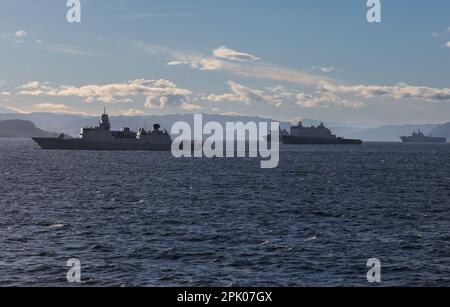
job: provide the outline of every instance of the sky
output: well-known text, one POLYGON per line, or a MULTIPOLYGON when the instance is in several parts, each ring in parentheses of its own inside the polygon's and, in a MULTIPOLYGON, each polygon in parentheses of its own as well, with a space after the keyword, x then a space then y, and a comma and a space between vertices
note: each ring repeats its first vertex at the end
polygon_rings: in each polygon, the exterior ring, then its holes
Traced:
POLYGON ((366 18, 368 9, 365 0, 279 0, 275 1, 245 0, 81 0, 81 23, 69 23, 66 19, 68 8, 65 0, 0 0, 0 108, 22 112, 48 112, 98 115, 106 108, 111 115, 152 115, 198 113, 258 116, 292 122, 305 118, 357 125, 370 124, 442 123, 450 121, 450 2, 439 0, 419 1, 399 0, 393 1, 381 0, 382 23, 369 23, 366 18))

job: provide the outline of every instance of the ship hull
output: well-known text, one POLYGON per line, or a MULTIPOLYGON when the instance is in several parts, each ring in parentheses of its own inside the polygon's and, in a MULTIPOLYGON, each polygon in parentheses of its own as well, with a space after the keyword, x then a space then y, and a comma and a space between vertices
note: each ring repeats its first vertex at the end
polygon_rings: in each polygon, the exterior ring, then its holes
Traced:
POLYGON ((171 151, 171 144, 153 144, 132 140, 128 140, 109 142, 87 142, 80 139, 69 139, 47 138, 33 138, 33 141, 37 143, 43 150, 81 150, 104 151, 171 151))
POLYGON ((416 139, 409 137, 401 137, 402 142, 405 143, 437 143, 442 144, 447 143, 447 139, 446 138, 432 137, 423 138, 419 140, 420 139, 416 139))
POLYGON ((301 137, 287 136, 283 136, 282 139, 284 144, 293 145, 361 145, 363 144, 362 140, 351 139, 335 138, 313 138, 301 137))

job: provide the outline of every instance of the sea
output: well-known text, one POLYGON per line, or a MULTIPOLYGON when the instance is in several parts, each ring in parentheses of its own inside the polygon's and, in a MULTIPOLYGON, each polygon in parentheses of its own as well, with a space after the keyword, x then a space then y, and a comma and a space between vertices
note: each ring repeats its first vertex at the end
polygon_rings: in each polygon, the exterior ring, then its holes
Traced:
POLYGON ((174 159, 170 152, 112 152, 42 151, 30 140, 0 140, 0 286, 101 286, 129 287, 138 286, 172 287, 239 286, 301 287, 332 286, 450 286, 450 145, 435 144, 366 143, 362 146, 281 146, 280 166, 275 169, 261 169, 259 159, 174 159), (81 284, 68 283, 68 260, 76 258, 80 261, 81 284), (367 261, 376 258, 380 265, 380 283, 369 283, 367 261))

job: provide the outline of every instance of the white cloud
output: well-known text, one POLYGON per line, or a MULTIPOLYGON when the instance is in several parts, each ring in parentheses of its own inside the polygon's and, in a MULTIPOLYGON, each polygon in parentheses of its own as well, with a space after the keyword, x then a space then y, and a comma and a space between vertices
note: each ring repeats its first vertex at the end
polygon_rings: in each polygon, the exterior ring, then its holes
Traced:
POLYGON ((183 102, 179 108, 186 111, 192 111, 199 110, 203 109, 203 106, 196 104, 187 103, 185 102, 184 104, 183 102))
POLYGON ((130 103, 135 101, 131 98, 141 96, 146 97, 145 107, 150 108, 163 108, 168 104, 177 106, 189 101, 189 97, 192 93, 188 90, 179 88, 172 82, 168 80, 151 80, 137 79, 125 83, 121 83, 102 85, 93 84, 78 87, 65 85, 57 87, 53 87, 45 82, 33 81, 18 88, 19 90, 18 94, 32 96, 69 97, 79 97, 84 98, 86 102, 92 102, 97 101, 105 103, 130 103))
POLYGON ((442 88, 442 89, 420 86, 412 86, 402 83, 400 83, 394 86, 383 86, 361 85, 338 85, 326 82, 321 82, 317 90, 322 93, 345 94, 358 96, 366 98, 383 97, 397 99, 414 99, 430 101, 441 101, 450 100, 450 88, 442 88))
POLYGON ((26 90, 33 89, 38 89, 41 85, 42 84, 38 81, 30 81, 30 82, 18 87, 18 89, 22 89, 26 90))
POLYGON ((233 50, 224 46, 221 46, 213 51, 213 53, 214 57, 227 60, 234 61, 246 62, 251 61, 255 61, 259 60, 259 58, 253 55, 246 53, 233 50))
POLYGON ((34 43, 33 47, 37 49, 43 50, 51 52, 62 53, 71 55, 84 56, 92 55, 92 53, 87 51, 81 50, 71 47, 63 45, 47 43, 41 40, 35 40, 34 43))
POLYGON ((219 70, 223 68, 224 63, 220 60, 216 59, 212 57, 203 57, 198 55, 192 54, 177 54, 176 59, 167 63, 168 66, 189 65, 191 68, 206 71, 219 70))
POLYGON ((165 65, 171 66, 186 65, 190 64, 188 63, 190 62, 176 61, 172 61, 170 62, 169 62, 165 65))
POLYGON ((11 93, 8 91, 3 91, 5 92, 1 92, 0 95, 3 96, 11 96, 11 93))
POLYGON ((192 61, 191 63, 191 67, 194 68, 202 70, 218 70, 222 68, 223 66, 223 62, 212 58, 204 58, 202 59, 194 59, 193 63, 192 61))
POLYGON ((315 70, 319 70, 325 73, 329 73, 335 71, 336 69, 336 68, 331 66, 329 67, 321 67, 313 66, 312 68, 315 70))
POLYGON ((20 30, 18 31, 14 34, 14 35, 19 38, 23 38, 23 37, 27 36, 27 32, 24 30, 20 30))
POLYGON ((450 48, 450 41, 446 43, 446 47, 449 48, 450 48))
POLYGON ((266 87, 266 90, 274 95, 275 96, 280 98, 278 99, 288 98, 294 95, 288 90, 284 87, 280 85, 276 85, 278 86, 274 86, 266 87))
POLYGON ((12 33, 8 32, 2 33, 2 37, 5 38, 11 38, 22 39, 26 37, 28 33, 24 30, 19 30, 17 31, 12 33))
MULTIPOLYGON (((235 61, 227 61, 235 55, 237 59, 241 53, 225 47, 218 48, 212 52, 216 57, 210 57, 197 54, 192 54, 161 47, 147 46, 149 52, 163 52, 171 55, 175 58, 169 65, 189 65, 193 68, 204 70, 221 70, 242 76, 258 79, 292 83, 310 87, 317 89, 322 94, 315 98, 319 101, 330 100, 336 102, 338 100, 340 105, 346 105, 355 106, 361 103, 324 95, 325 90, 335 94, 345 94, 358 96, 367 98, 374 97, 385 97, 397 99, 403 98, 441 101, 444 100, 450 100, 449 95, 450 89, 446 88, 440 89, 421 86, 411 86, 400 83, 394 86, 349 85, 339 85, 337 80, 304 72, 299 70, 282 67, 258 61, 249 62, 235 61)), ((239 86, 234 85, 231 93, 220 95, 213 94, 206 98, 211 101, 238 101, 246 103, 250 103, 251 99, 246 95, 239 91, 239 86)), ((273 101, 276 95, 266 94, 253 90, 249 89, 249 94, 253 94, 255 99, 262 96, 269 96, 269 99, 261 99, 273 101)), ((330 72, 338 70, 334 67, 316 67, 313 68, 325 72, 330 72)), ((249 60, 255 56, 245 54, 249 60)), ((450 41, 445 45, 450 48, 450 41)), ((280 102, 280 96, 276 101, 280 102)))
MULTIPOLYGON (((197 53, 190 53, 160 46, 142 43, 137 43, 138 47, 153 55, 160 53, 169 55, 173 58, 166 64, 170 66, 187 65, 194 69, 205 71, 215 71, 219 70, 229 72, 241 76, 265 80, 294 83, 302 85, 315 86, 321 81, 332 81, 332 79, 323 76, 319 76, 298 70, 282 67, 259 61, 232 61, 215 57, 213 52, 213 56, 207 56, 197 53)), ((234 55, 237 58, 257 58, 251 55, 243 56, 241 52, 235 52, 241 56, 234 55)), ((228 56, 232 55, 231 51, 228 51, 228 56)), ((226 53, 219 49, 220 53, 226 53)))
POLYGON ((135 116, 144 115, 145 113, 144 111, 132 108, 131 108, 127 110, 120 110, 118 114, 118 115, 131 116, 135 116))
POLYGON ((333 81, 330 78, 307 73, 302 71, 273 65, 265 63, 252 63, 252 65, 248 65, 239 63, 229 63, 223 68, 238 75, 257 79, 268 80, 279 82, 286 82, 309 86, 315 86, 322 81, 333 81))
POLYGON ((298 105, 305 108, 318 108, 339 107, 354 108, 358 108, 363 106, 362 102, 352 100, 339 97, 339 96, 329 93, 320 93, 316 96, 311 95, 303 93, 296 94, 297 104, 298 105))
POLYGON ((226 116, 246 116, 242 113, 240 113, 235 111, 231 111, 229 112, 224 112, 219 114, 219 115, 226 116))
POLYGON ((174 58, 175 59, 167 63, 168 66, 189 65, 192 68, 206 71, 217 70, 225 69, 226 63, 224 60, 231 61, 244 62, 255 61, 260 59, 252 55, 245 53, 236 51, 223 46, 213 51, 213 56, 204 56, 199 54, 180 52, 172 50, 162 48, 163 51, 171 53, 174 58))
POLYGON ((47 94, 55 90, 51 87, 50 87, 48 82, 30 81, 30 82, 16 88, 20 91, 17 93, 21 95, 36 96, 42 96, 46 95, 51 96, 58 96, 56 95, 51 95, 47 94))
POLYGON ((10 111, 15 112, 21 114, 29 114, 29 112, 27 112, 18 108, 12 106, 6 105, 0 105, 0 107, 10 111))
POLYGON ((71 112, 72 108, 63 104, 45 103, 41 103, 34 106, 41 111, 43 111, 55 113, 64 113, 71 112))
POLYGON ((231 93, 219 94, 212 94, 204 98, 205 99, 212 102, 238 102, 243 103, 250 106, 252 102, 268 102, 277 105, 281 104, 284 98, 279 95, 274 95, 263 91, 250 88, 229 80, 228 84, 231 90, 231 93))

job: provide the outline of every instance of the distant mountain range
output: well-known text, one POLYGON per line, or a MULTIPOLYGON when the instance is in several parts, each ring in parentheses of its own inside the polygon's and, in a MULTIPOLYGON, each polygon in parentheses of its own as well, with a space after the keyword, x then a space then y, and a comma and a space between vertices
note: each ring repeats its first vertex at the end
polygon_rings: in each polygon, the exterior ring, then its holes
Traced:
MULTIPOLYGON (((450 123, 444 124, 391 125, 367 128, 365 127, 352 127, 341 123, 331 122, 324 122, 336 135, 341 137, 361 139, 365 141, 386 142, 400 142, 399 137, 411 135, 415 131, 421 130, 425 134, 432 136, 446 137, 450 139, 450 123)), ((98 125, 99 117, 67 114, 39 113, 23 114, 2 113, 0 109, 0 121, 16 119, 26 121, 30 121, 43 130, 58 134, 63 133, 69 135, 76 136, 80 133, 80 128, 94 126, 98 125)), ((184 121, 193 124, 193 115, 187 115, 139 116, 111 116, 112 129, 120 129, 121 127, 126 126, 136 130, 140 128, 151 129, 154 123, 158 123, 165 129, 169 130, 175 122, 184 121)), ((224 115, 209 115, 205 114, 203 118, 204 122, 215 121, 223 124, 230 121, 234 122, 239 121, 246 122, 253 121, 258 122, 272 120, 259 117, 224 115)), ((303 122, 306 126, 321 124, 319 120, 304 119, 303 122)), ((284 122, 280 123, 282 129, 289 129, 293 123, 284 122)), ((8 127, 1 127, 2 131, 8 127)))
POLYGON ((8 108, 1 105, 0 106, 0 113, 17 113, 8 108))
MULTIPOLYGON (((27 120, 31 121, 43 130, 75 136, 79 134, 82 127, 88 127, 97 126, 99 122, 99 117, 76 115, 60 114, 38 113, 32 113, 30 114, 0 114, 0 120, 16 119, 27 120)), ((117 130, 125 126, 135 130, 143 127, 147 130, 152 129, 153 125, 157 123, 164 129, 170 130, 173 124, 180 121, 183 121, 193 125, 193 114, 187 115, 174 115, 152 116, 110 116, 110 120, 112 125, 112 129, 117 130)), ((222 115, 211 115, 203 114, 203 122, 215 121, 224 124, 231 121, 238 121, 247 122, 251 121, 260 122, 266 122, 271 120, 258 117, 232 116, 222 115)), ((292 124, 285 122, 280 124, 282 129, 288 129, 292 124)))
MULTIPOLYGON (((437 136, 434 131, 442 125, 436 124, 423 124, 411 125, 407 125, 390 125, 374 128, 367 129, 347 128, 336 128, 332 130, 339 135, 343 135, 346 137, 361 139, 365 141, 380 142, 399 142, 401 136, 407 136, 411 135, 415 131, 419 131, 419 130, 425 134, 432 136, 437 136)), ((446 136, 441 135, 445 137, 450 138, 450 132, 446 136)))
POLYGON ((437 137, 445 137, 449 139, 450 139, 450 123, 447 123, 445 124, 433 129, 429 134, 432 136, 437 137))
POLYGON ((42 137, 46 137, 53 136, 53 134, 47 132, 36 127, 31 121, 17 120, 8 120, 4 121, 0 121, 0 138, 21 138, 42 137))

